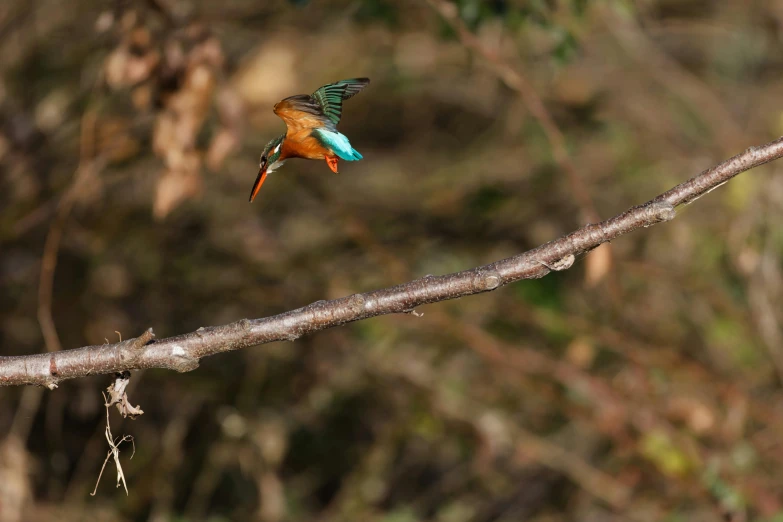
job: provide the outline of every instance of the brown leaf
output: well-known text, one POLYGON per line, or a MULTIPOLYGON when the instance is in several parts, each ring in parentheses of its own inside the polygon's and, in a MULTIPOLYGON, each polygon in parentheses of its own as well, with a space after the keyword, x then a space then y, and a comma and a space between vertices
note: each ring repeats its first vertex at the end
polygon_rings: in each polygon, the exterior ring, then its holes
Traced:
POLYGON ((206 157, 206 164, 211 170, 216 171, 220 169, 225 158, 234 150, 238 148, 239 142, 239 138, 233 130, 224 128, 217 133, 210 144, 206 157))
POLYGON ((240 127, 244 120, 245 107, 241 98, 235 89, 228 87, 223 87, 218 93, 216 99, 216 104, 219 117, 224 126, 238 128, 240 127))
POLYGON ((29 475, 31 463, 23 441, 15 435, 9 435, 0 445, 0 520, 12 522, 21 521, 25 505, 31 497, 31 492, 29 475))
POLYGON ((157 184, 153 207, 153 216, 159 220, 163 219, 175 208, 185 201, 194 197, 201 193, 202 185, 202 179, 200 174, 196 172, 169 170, 162 175, 157 184))
POLYGON ((693 396, 680 395, 669 398, 668 407, 669 416, 686 422, 690 429, 698 435, 704 435, 712 432, 717 420, 715 414, 710 406, 698 398, 693 396))
POLYGON ((160 54, 153 50, 141 56, 130 55, 129 59, 127 60, 125 74, 125 85, 134 85, 142 82, 148 79, 158 64, 160 59, 160 54))
POLYGON ((285 94, 294 90, 297 84, 297 74, 294 66, 297 56, 286 42, 280 41, 266 45, 242 64, 232 80, 233 85, 242 99, 250 106, 264 106, 275 103, 281 99, 285 94), (271 76, 268 71, 276 71, 271 76))
POLYGON ((134 88, 131 94, 132 104, 138 109, 142 111, 147 111, 152 107, 153 95, 153 88, 149 83, 145 83, 134 88))
POLYGON ((214 68, 221 68, 224 64, 224 56, 220 42, 216 37, 210 37, 202 43, 194 48, 191 52, 189 57, 192 64, 198 63, 208 65, 214 68))
POLYGON ((125 73, 128 61, 130 57, 126 49, 120 48, 112 52, 106 59, 104 63, 104 74, 106 82, 112 89, 119 89, 125 85, 125 73))
POLYGON ((176 136, 176 122, 175 115, 170 112, 163 112, 157 117, 153 133, 152 146, 153 152, 160 157, 164 157, 167 151, 176 148, 180 148, 176 136))
POLYGON ((108 407, 115 405, 122 416, 126 417, 130 416, 132 420, 144 413, 139 406, 133 406, 129 400, 126 389, 130 381, 130 372, 126 371, 116 375, 115 381, 106 388, 109 395, 108 401, 104 404, 108 407))
POLYGON ((585 277, 585 283, 588 288, 594 287, 604 279, 611 269, 612 265, 612 260, 611 247, 609 243, 604 243, 592 251, 586 258, 585 277))
POLYGON ((566 352, 566 358, 573 364, 584 369, 589 368, 592 364, 596 355, 594 346, 588 339, 582 338, 575 338, 568 346, 566 352))
POLYGON ((138 52, 144 50, 149 49, 152 44, 152 36, 149 30, 145 27, 136 27, 130 32, 129 41, 131 47, 138 52))
POLYGON ((111 162, 121 162, 137 155, 140 149, 140 143, 130 133, 130 121, 123 118, 112 118, 101 121, 98 127, 97 138, 97 148, 99 152, 111 162))

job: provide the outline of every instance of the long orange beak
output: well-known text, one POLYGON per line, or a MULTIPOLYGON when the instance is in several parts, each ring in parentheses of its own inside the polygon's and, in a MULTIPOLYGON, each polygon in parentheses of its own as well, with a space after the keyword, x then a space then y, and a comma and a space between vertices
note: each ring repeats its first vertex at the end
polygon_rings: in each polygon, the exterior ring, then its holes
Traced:
POLYGON ((267 169, 263 167, 260 167, 258 175, 253 185, 249 199, 249 202, 253 202, 256 196, 265 180, 267 176, 267 169))

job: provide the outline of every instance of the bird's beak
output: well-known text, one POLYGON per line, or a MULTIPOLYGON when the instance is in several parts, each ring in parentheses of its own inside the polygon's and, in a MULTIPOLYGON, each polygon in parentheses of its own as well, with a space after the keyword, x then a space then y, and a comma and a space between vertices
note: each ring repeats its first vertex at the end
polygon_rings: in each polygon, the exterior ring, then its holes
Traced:
POLYGON ((258 175, 253 185, 249 199, 249 202, 252 202, 255 198, 265 180, 267 176, 267 170, 266 165, 261 165, 259 169, 258 175))

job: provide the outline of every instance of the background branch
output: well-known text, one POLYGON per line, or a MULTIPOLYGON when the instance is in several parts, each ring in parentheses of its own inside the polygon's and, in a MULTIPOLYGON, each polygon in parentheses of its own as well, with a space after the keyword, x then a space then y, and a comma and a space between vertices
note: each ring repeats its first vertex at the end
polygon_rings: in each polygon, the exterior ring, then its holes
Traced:
POLYGON ((536 90, 524 76, 505 61, 498 52, 485 45, 465 24, 459 17, 457 5, 444 0, 428 0, 428 3, 456 33, 463 46, 478 53, 489 63, 495 75, 509 88, 518 93, 530 113, 540 125, 552 149, 553 158, 559 167, 565 172, 573 194, 580 209, 584 221, 597 221, 599 217, 588 188, 575 166, 567 147, 565 137, 536 90))
POLYGON ((34 384, 54 388, 63 380, 97 374, 105 374, 144 368, 165 368, 182 372, 196 369, 201 358, 219 353, 270 342, 296 339, 304 335, 343 324, 380 315, 411 312, 417 306, 489 291, 519 280, 544 277, 552 270, 565 270, 573 264, 574 257, 641 227, 646 227, 675 218, 675 207, 689 203, 720 186, 742 172, 783 157, 783 137, 767 144, 751 148, 671 189, 642 205, 633 207, 614 217, 596 224, 589 224, 571 233, 519 255, 468 270, 440 276, 429 276, 396 286, 328 301, 319 301, 298 309, 274 316, 199 329, 191 333, 154 341, 150 330, 139 340, 130 340, 115 344, 90 346, 52 353, 0 358, 0 385, 34 384))

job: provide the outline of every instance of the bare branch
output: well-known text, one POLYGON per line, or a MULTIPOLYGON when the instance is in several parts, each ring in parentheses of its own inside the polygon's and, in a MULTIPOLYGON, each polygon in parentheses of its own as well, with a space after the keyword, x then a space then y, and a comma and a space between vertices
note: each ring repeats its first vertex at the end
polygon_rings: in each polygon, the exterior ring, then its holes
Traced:
POLYGON ((764 145, 751 148, 675 187, 642 205, 631 208, 621 214, 596 224, 589 224, 571 233, 519 255, 465 271, 439 276, 429 276, 396 286, 328 301, 319 301, 298 309, 270 317, 251 320, 245 319, 226 325, 198 329, 191 333, 154 341, 150 329, 139 338, 110 345, 90 346, 57 352, 22 356, 0 357, 0 386, 32 384, 54 388, 62 380, 98 374, 107 374, 146 368, 164 368, 183 372, 195 369, 201 358, 219 353, 276 341, 292 341, 304 335, 347 323, 385 314, 410 313, 414 308, 422 305, 489 291, 519 280, 544 277, 552 270, 565 270, 570 266, 571 258, 637 229, 673 219, 676 206, 690 203, 745 171, 783 157, 783 137, 764 145))

